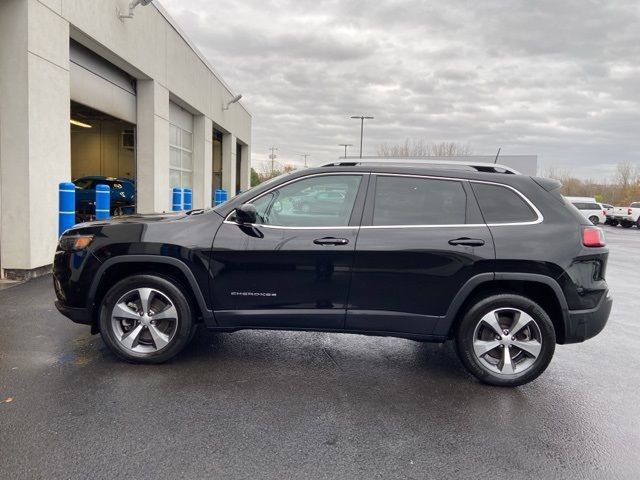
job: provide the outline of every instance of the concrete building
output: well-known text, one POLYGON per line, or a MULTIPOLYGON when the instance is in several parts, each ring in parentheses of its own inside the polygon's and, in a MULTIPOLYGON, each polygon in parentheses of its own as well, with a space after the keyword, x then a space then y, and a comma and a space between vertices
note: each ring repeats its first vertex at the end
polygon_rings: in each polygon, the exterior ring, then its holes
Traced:
POLYGON ((136 208, 139 213, 170 211, 170 187, 192 187, 194 208, 211 206, 213 189, 223 187, 232 195, 239 189, 248 188, 250 179, 251 116, 240 102, 228 104, 237 94, 220 77, 158 3, 136 7, 132 18, 119 17, 129 13, 129 0, 1 0, 0 5, 0 273, 9 278, 24 278, 49 270, 57 240, 57 183, 88 175, 117 176, 136 180, 136 208))

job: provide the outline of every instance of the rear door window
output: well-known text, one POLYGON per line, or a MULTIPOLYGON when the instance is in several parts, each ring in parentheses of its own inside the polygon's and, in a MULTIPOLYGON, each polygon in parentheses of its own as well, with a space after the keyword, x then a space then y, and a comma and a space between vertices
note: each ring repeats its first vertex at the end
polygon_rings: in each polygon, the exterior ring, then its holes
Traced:
POLYGON ((378 176, 376 181, 373 216, 373 226, 410 225, 439 225, 466 224, 466 207, 467 197, 462 183, 458 181, 396 176, 378 176))
POLYGON ((523 197, 511 189, 500 185, 471 182, 472 186, 478 200, 485 222, 489 224, 518 223, 526 223, 536 221, 538 216, 531 206, 525 201, 523 197))

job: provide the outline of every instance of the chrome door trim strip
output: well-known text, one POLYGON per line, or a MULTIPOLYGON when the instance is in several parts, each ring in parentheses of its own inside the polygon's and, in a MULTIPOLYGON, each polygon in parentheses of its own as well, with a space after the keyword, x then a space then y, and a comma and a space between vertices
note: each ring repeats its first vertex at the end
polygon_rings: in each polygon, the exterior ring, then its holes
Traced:
POLYGON ((233 211, 228 214, 223 223, 227 224, 274 229, 293 230, 325 230, 348 229, 389 229, 428 228, 458 228, 467 227, 471 228, 484 227, 521 226, 535 225, 543 222, 544 218, 542 214, 536 206, 523 194, 518 190, 512 186, 497 182, 450 177, 444 177, 429 175, 407 174, 376 172, 324 172, 296 178, 276 186, 251 199, 248 203, 252 202, 269 193, 274 190, 294 182, 312 177, 334 175, 358 175, 363 176, 369 174, 376 176, 393 176, 463 182, 478 183, 494 185, 509 189, 513 191, 525 201, 535 213, 537 217, 535 221, 521 222, 489 223, 485 224, 444 224, 422 225, 409 225, 345 226, 301 227, 292 227, 257 224, 245 224, 229 221, 229 217, 234 213, 233 211))

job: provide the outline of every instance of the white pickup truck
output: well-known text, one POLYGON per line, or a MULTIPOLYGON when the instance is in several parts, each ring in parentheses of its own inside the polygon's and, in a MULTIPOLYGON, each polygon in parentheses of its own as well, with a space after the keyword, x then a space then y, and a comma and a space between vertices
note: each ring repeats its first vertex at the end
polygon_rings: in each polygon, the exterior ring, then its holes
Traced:
POLYGON ((640 229, 640 202, 634 202, 628 207, 614 207, 611 224, 614 225, 620 224, 624 228, 631 228, 634 224, 640 229))

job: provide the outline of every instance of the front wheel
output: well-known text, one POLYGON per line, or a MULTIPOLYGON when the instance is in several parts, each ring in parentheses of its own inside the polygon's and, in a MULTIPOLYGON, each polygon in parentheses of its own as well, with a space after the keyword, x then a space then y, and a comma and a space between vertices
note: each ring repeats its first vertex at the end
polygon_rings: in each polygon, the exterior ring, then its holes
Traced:
POLYGON ((456 332, 456 345, 459 358, 468 371, 481 381, 490 385, 515 387, 530 382, 536 378, 547 368, 554 354, 556 341, 555 331, 552 322, 546 313, 538 304, 523 296, 512 294, 497 294, 480 300, 467 311, 456 332))
POLYGON ((103 340, 116 355, 125 360, 137 363, 162 363, 174 357, 188 344, 195 326, 187 297, 176 283, 164 277, 153 275, 136 275, 124 279, 117 283, 108 291, 103 300, 100 311, 100 329, 103 340))

